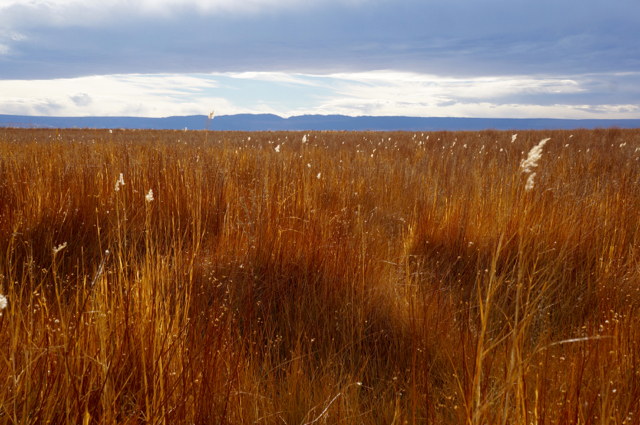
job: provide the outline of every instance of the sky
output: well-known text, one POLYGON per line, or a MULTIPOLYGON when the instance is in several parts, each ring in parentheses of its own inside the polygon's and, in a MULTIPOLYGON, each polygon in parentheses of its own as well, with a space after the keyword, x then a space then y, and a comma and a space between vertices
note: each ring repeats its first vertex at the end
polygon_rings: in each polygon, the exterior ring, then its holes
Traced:
POLYGON ((271 113, 286 117, 305 114, 396 115, 423 117, 535 118, 640 118, 640 0, 482 0, 0 0, 0 114, 47 116, 127 116, 158 117, 208 114, 271 113))

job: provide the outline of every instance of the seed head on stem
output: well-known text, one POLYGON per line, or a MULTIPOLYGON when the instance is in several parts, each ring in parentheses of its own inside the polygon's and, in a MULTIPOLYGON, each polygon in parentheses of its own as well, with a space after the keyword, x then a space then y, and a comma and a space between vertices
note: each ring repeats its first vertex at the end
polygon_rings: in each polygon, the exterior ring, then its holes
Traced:
POLYGON ((525 174, 529 174, 525 187, 525 191, 527 192, 531 191, 534 187, 535 182, 534 181, 536 175, 537 174, 533 172, 533 168, 537 167, 542 154, 542 148, 550 138, 547 138, 542 140, 539 144, 533 147, 529 152, 528 157, 524 160, 522 160, 520 165, 523 173, 525 174))

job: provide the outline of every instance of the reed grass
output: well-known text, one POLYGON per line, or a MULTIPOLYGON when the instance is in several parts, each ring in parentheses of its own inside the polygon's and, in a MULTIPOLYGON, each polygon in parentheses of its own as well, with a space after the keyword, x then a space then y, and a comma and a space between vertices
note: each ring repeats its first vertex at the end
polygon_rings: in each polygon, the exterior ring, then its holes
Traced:
POLYGON ((607 129, 563 131, 477 132, 262 132, 0 129, 0 292, 7 301, 0 317, 0 422, 14 424, 48 423, 395 424, 639 424, 640 416, 640 130, 607 129), (537 146, 535 185, 520 168, 537 146))

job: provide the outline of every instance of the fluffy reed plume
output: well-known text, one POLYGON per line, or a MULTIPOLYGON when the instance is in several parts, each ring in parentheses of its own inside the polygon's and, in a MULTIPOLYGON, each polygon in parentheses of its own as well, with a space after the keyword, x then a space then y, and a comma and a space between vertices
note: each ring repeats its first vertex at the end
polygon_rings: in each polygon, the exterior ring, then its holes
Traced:
POLYGON ((7 307, 8 303, 7 297, 2 294, 0 294, 0 316, 2 315, 1 311, 5 309, 7 307))
POLYGON ((120 173, 119 178, 116 182, 115 186, 115 190, 116 192, 120 190, 120 186, 124 186, 125 184, 122 173, 120 173))
POLYGON ((534 168, 538 166, 537 162, 538 162, 541 157, 542 153, 542 149, 545 144, 551 139, 548 138, 541 140, 541 142, 530 150, 526 159, 522 161, 520 165, 523 173, 528 174, 532 172, 534 168))
MULTIPOLYGON (((525 185, 525 191, 527 192, 531 191, 534 187, 535 183, 535 179, 536 173, 532 172, 534 168, 538 166, 538 162, 541 157, 542 153, 542 148, 550 138, 542 139, 541 142, 530 150, 528 156, 526 160, 522 160, 521 165, 522 172, 525 174, 529 174, 527 181, 525 185)), ((512 143, 515 139, 516 135, 512 135, 512 143)))
POLYGON ((525 191, 527 192, 531 191, 534 187, 535 182, 534 181, 536 175, 535 171, 534 173, 531 173, 527 179, 525 186, 525 191))
POLYGON ((151 188, 145 197, 147 203, 148 202, 152 202, 154 200, 153 191, 151 188))
MULTIPOLYGON (((207 119, 206 126, 205 131, 206 129, 205 136, 205 144, 208 140, 208 134, 209 130, 210 122, 214 117, 214 110, 212 110, 209 114, 207 119)), ((187 127, 185 127, 185 132, 187 131, 187 127)))
POLYGON ((517 135, 517 133, 515 134, 513 134, 511 139, 511 143, 514 143, 516 139, 517 135))
POLYGON ((67 242, 63 242, 65 243, 58 245, 58 246, 53 248, 53 254, 56 254, 63 249, 67 247, 67 242))

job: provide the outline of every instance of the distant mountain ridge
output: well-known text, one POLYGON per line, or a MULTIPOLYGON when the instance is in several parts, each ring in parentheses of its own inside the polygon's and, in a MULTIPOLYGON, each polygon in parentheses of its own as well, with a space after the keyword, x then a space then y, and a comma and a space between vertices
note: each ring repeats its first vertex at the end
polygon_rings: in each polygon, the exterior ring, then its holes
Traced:
MULTIPOLYGON (((489 129, 504 130, 514 130, 571 129, 582 128, 591 129, 601 127, 640 128, 640 119, 586 119, 582 120, 541 118, 537 119, 424 117, 388 116, 363 116, 353 117, 341 115, 305 115, 286 118, 271 114, 238 114, 216 116, 210 123, 209 130, 240 131, 274 131, 285 130, 298 131, 317 130, 356 131, 413 131, 468 130, 473 131, 489 129)), ((0 115, 0 127, 39 128, 107 128, 148 129, 205 130, 207 115, 177 116, 161 118, 125 117, 59 117, 0 115)))

